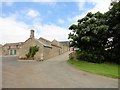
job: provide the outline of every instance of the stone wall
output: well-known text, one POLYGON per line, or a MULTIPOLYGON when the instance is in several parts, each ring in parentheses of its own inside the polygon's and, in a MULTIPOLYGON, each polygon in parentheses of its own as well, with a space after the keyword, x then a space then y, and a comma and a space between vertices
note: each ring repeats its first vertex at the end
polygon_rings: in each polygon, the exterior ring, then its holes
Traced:
POLYGON ((52 57, 51 54, 51 52, 52 48, 50 48, 44 47, 43 52, 43 54, 44 60, 48 59, 52 57))
POLYGON ((69 47, 66 46, 62 44, 60 44, 60 46, 62 49, 62 51, 60 52, 64 53, 68 51, 69 51, 69 47))
POLYGON ((44 60, 43 53, 44 46, 38 42, 36 40, 35 42, 36 44, 39 48, 38 52, 36 52, 35 57, 34 55, 35 60, 44 60))
POLYGON ((36 46, 36 44, 39 48, 39 51, 36 53, 35 58, 36 59, 37 59, 41 58, 39 54, 43 52, 42 48, 43 50, 43 46, 37 42, 32 38, 29 38, 29 39, 25 41, 25 42, 22 46, 18 51, 19 53, 18 52, 19 58, 25 58, 27 53, 29 52, 30 45, 31 46, 36 46))
POLYGON ((44 48, 44 59, 48 59, 59 55, 61 54, 61 48, 60 48, 53 46, 51 47, 53 48, 44 48))

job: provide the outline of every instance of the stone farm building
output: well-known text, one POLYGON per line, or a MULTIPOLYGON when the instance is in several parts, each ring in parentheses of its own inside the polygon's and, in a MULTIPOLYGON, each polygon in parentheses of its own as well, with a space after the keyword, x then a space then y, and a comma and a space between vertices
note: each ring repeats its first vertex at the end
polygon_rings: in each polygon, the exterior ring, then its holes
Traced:
POLYGON ((18 55, 18 50, 21 46, 23 43, 24 42, 20 42, 16 43, 6 43, 6 44, 2 46, 2 54, 3 56, 8 55, 18 55))
POLYGON ((69 49, 69 47, 65 45, 64 45, 56 40, 50 41, 45 39, 41 37, 38 39, 37 40, 34 36, 34 30, 31 30, 31 32, 30 37, 26 40, 18 51, 19 52, 18 56, 19 54, 19 58, 26 58, 26 54, 29 52, 29 48, 32 46, 36 46, 36 44, 39 48, 39 51, 35 54, 34 59, 37 60, 45 60, 50 58, 61 54, 68 51, 69 49))

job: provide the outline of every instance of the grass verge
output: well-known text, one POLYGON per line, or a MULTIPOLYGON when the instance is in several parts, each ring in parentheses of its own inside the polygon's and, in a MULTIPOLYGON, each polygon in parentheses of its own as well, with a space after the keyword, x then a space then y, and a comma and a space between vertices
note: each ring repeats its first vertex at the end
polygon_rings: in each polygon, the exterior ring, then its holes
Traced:
POLYGON ((73 65, 75 67, 81 70, 93 73, 105 76, 115 78, 120 78, 119 74, 118 73, 118 65, 117 64, 107 63, 102 63, 100 64, 87 62, 85 61, 80 61, 74 60, 70 59, 72 60, 68 60, 68 63, 73 65))

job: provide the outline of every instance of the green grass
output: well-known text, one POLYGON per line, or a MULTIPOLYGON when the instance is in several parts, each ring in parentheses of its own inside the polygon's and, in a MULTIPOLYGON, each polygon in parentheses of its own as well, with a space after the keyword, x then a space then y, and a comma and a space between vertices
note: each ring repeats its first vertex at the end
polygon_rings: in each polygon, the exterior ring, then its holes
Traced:
POLYGON ((68 59, 68 63, 73 65, 75 67, 81 70, 93 73, 101 75, 110 77, 115 78, 120 78, 120 76, 118 74, 118 65, 117 64, 107 63, 100 63, 102 64, 92 63, 84 61, 69 60, 68 59))

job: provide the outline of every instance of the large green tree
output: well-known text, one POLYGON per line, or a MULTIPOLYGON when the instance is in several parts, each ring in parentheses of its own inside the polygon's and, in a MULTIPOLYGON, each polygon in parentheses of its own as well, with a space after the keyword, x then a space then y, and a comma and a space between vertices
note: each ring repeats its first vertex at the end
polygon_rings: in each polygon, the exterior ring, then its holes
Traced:
POLYGON ((88 13, 84 18, 78 20, 78 25, 74 25, 74 24, 69 27, 69 29, 73 31, 72 35, 70 32, 69 37, 71 39, 70 44, 71 46, 75 46, 75 47, 79 48, 80 51, 85 52, 88 54, 90 54, 95 55, 92 57, 95 57, 97 59, 101 57, 103 59, 104 57, 103 56, 105 49, 105 47, 107 39, 106 34, 109 27, 107 27, 109 26, 105 24, 105 18, 104 14, 103 14, 99 12, 98 12, 94 14, 90 13, 92 12, 88 13), (102 54, 100 53, 103 52, 102 54))

